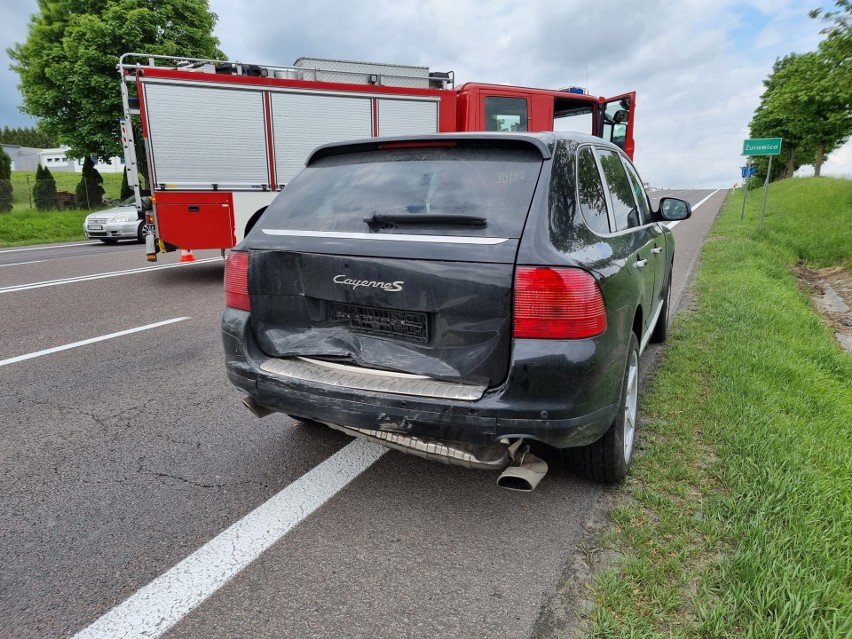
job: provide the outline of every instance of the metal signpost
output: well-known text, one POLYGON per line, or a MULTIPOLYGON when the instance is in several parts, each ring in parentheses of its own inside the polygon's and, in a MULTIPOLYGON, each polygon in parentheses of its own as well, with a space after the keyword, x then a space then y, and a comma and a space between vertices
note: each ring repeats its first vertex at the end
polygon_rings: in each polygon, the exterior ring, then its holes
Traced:
POLYGON ((743 187, 744 197, 741 215, 741 221, 743 221, 746 202, 746 197, 748 190, 747 186, 748 182, 748 178, 753 177, 756 173, 756 167, 751 164, 751 159, 749 156, 746 166, 741 167, 741 171, 743 180, 743 187))
MULTIPOLYGON (((751 167, 751 156, 760 155, 765 155, 769 156, 769 160, 764 188, 764 193, 763 204, 760 223, 762 227, 765 214, 769 180, 771 175, 772 157, 781 153, 782 138, 763 138, 761 139, 750 139, 744 140, 742 156, 743 155, 748 157, 748 163, 749 175, 754 175, 750 171, 755 167, 751 167)), ((741 220, 743 219, 745 206, 745 192, 744 195, 743 209, 741 215, 741 220)), ((744 182, 744 191, 746 190, 744 182)))

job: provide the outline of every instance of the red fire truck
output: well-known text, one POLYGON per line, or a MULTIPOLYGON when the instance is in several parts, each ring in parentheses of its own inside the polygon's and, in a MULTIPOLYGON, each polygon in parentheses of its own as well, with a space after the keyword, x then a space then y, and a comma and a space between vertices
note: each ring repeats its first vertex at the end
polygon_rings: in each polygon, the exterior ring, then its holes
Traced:
POLYGON ((632 157, 635 92, 608 98, 590 96, 580 89, 549 90, 479 83, 454 84, 454 73, 431 72, 428 68, 300 57, 290 68, 129 53, 119 59, 124 113, 122 128, 128 180, 136 194, 138 208, 146 215, 147 259, 156 261, 156 253, 182 249, 230 249, 244 237, 273 198, 302 167, 310 151, 319 144, 365 137, 457 131, 524 131, 570 130, 586 132, 616 142, 632 157), (140 191, 136 136, 140 136, 145 148, 148 193, 140 191))

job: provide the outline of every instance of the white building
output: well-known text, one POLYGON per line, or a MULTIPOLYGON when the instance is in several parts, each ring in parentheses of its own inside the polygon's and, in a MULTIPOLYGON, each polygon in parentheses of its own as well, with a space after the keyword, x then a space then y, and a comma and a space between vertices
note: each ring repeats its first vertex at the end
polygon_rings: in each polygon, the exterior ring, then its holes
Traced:
POLYGON ((9 155, 12 161, 11 171, 35 171, 39 163, 39 148, 8 144, 3 143, 2 146, 3 150, 9 155))
MULTIPOLYGON (((59 148, 48 149, 44 149, 39 152, 39 163, 44 167, 48 168, 52 172, 56 171, 63 172, 74 172, 81 173, 82 171, 84 160, 70 157, 66 154, 70 147, 64 145, 59 148)), ((97 162, 94 168, 100 173, 121 173, 124 169, 124 159, 116 156, 111 159, 111 163, 97 162)))

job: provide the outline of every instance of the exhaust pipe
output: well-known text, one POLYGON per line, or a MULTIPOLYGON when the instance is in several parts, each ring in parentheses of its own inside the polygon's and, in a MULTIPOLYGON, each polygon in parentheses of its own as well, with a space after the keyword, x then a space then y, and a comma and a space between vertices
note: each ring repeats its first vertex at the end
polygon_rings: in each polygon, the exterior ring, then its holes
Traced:
POLYGON ((529 452, 529 445, 523 445, 523 439, 519 439, 508 448, 512 461, 499 477, 496 484, 500 487, 509 490, 523 492, 530 492, 535 489, 548 470, 547 463, 529 452))
POLYGON ((275 411, 269 409, 257 403, 251 398, 246 396, 241 399, 242 402, 256 417, 261 418, 265 417, 274 413, 275 411))
MULTIPOLYGON (((490 470, 504 469, 496 482, 499 487, 509 490, 521 492, 532 492, 548 471, 547 463, 529 452, 529 445, 523 445, 523 439, 518 439, 512 445, 480 446, 470 444, 442 442, 381 431, 363 429, 330 423, 325 423, 329 427, 363 439, 370 440, 383 446, 436 461, 477 469, 490 470)), ((258 418, 263 418, 275 412, 259 404, 249 396, 241 398, 242 403, 258 418)))

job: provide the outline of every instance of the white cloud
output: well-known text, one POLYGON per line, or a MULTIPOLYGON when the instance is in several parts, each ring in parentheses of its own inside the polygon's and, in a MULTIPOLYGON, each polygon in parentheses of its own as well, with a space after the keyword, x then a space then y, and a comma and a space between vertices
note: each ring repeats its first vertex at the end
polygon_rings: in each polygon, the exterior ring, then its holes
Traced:
MULTIPOLYGON (((494 82, 553 88, 569 85, 586 85, 597 95, 612 95, 637 90, 636 162, 645 180, 660 186, 729 187, 738 178, 743 138, 774 60, 789 53, 815 49, 822 24, 807 17, 816 0, 686 0, 676 3, 665 0, 590 2, 583 0, 564 0, 558 4, 547 0, 497 0, 485 3, 468 0, 333 0, 210 0, 210 8, 220 16, 215 32, 230 59, 284 66, 303 56, 424 65, 439 71, 454 70, 458 81, 494 82)), ((36 7, 35 0, 2 0, 4 20, 0 29, 1 49, 26 37, 26 18, 36 7)), ((831 156, 823 171, 852 175, 852 152, 848 145, 831 156)), ((15 75, 0 69, 1 95, 17 98, 15 75)), ((0 127, 10 118, 12 99, 0 99, 0 127)))

